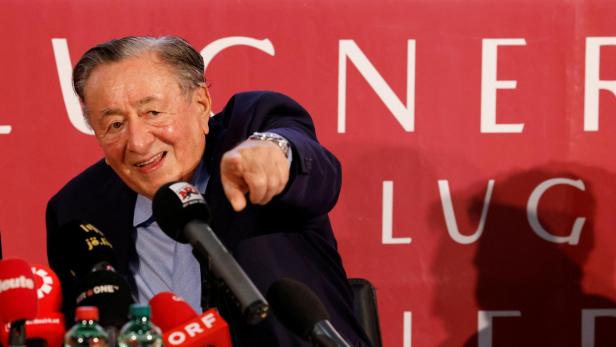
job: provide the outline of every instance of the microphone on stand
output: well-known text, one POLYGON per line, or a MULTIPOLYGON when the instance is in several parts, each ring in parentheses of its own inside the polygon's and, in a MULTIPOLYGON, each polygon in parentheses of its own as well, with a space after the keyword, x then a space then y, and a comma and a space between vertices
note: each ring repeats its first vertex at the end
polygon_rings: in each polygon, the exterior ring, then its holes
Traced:
POLYGON ((26 321, 26 330, 27 338, 26 343, 28 347, 49 346, 58 346, 62 345, 65 332, 65 323, 64 316, 61 312, 62 296, 61 285, 57 276, 48 266, 42 265, 33 265, 31 268, 35 283, 35 288, 37 292, 37 304, 38 308, 36 317, 32 320, 26 321))
POLYGON ((11 324, 8 334, 8 347, 22 347, 26 346, 25 320, 34 319, 37 312, 37 297, 34 280, 30 266, 25 261, 18 259, 9 259, 0 261, 0 308, 0 321, 11 324))
POLYGON ((167 331, 182 323, 186 322, 197 316, 196 311, 184 299, 172 292, 160 292, 150 299, 149 304, 152 309, 152 322, 159 327, 163 331, 167 331))
POLYGON ((94 306, 98 308, 99 312, 99 324, 105 328, 113 326, 118 329, 127 321, 128 309, 133 302, 129 287, 122 277, 115 272, 107 270, 100 270, 89 273, 81 282, 81 286, 75 301, 78 306, 94 306))
POLYGON ((99 311, 99 324, 104 327, 109 336, 110 344, 114 344, 119 330, 126 321, 129 307, 134 301, 131 295, 130 287, 122 275, 116 272, 116 257, 112 245, 108 240, 103 232, 90 223, 78 220, 73 220, 61 226, 62 244, 67 255, 67 262, 70 272, 74 274, 77 283, 75 303, 78 306, 96 306, 99 311))
POLYGON ((156 193, 153 200, 153 214, 161 230, 174 240, 184 243, 188 242, 203 255, 209 258, 210 264, 213 274, 222 279, 237 300, 245 320, 251 324, 255 324, 266 318, 268 313, 268 303, 256 287, 209 226, 210 213, 203 197, 195 187, 185 182, 174 182, 163 185, 156 193))
POLYGON ((61 226, 59 234, 62 238, 60 244, 70 271, 78 279, 85 277, 94 270, 108 270, 115 271, 116 266, 116 257, 112 245, 101 230, 89 223, 79 220, 72 220, 61 226))
MULTIPOLYGON (((37 294, 37 312, 35 318, 25 321, 26 346, 31 347, 62 346, 65 330, 65 324, 64 315, 60 312, 62 297, 60 283, 55 273, 48 267, 44 265, 32 265, 31 270, 34 281, 34 288, 37 294)), ((7 341, 11 325, 5 323, 0 331, 0 341, 4 343, 7 341)))
POLYGON ((308 287, 302 283, 290 278, 281 278, 274 283, 268 290, 267 297, 276 316, 285 327, 303 339, 318 347, 350 347, 350 345, 333 326, 329 320, 329 315, 324 306, 316 294, 308 287))
POLYGON ((37 315, 49 313, 57 313, 61 311, 62 297, 62 291, 61 284, 56 274, 52 269, 45 265, 36 264, 31 267, 37 294, 37 315))
POLYGON ((180 297, 171 292, 161 292, 152 298, 149 303, 152 310, 152 322, 161 328, 163 332, 163 342, 164 346, 195 347, 209 346, 216 347, 232 347, 228 324, 224 320, 215 309, 210 309, 199 315, 193 310, 191 306, 180 297))

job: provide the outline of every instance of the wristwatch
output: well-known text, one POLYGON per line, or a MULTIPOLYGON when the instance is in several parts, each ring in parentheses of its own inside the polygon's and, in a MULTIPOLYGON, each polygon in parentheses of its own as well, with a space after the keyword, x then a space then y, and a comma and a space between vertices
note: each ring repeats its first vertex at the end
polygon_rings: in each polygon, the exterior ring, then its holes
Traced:
POLYGON ((285 157, 289 157, 290 146, 288 140, 281 136, 275 133, 267 132, 255 132, 247 138, 251 140, 268 141, 273 143, 276 145, 282 150, 285 157))

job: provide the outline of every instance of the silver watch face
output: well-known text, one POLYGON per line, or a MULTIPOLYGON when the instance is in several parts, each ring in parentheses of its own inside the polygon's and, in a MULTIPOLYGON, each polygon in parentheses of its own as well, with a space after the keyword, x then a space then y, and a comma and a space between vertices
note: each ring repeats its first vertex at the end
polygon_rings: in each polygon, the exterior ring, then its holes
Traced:
POLYGON ((260 132, 256 132, 250 135, 248 139, 273 142, 275 144, 281 149, 287 158, 289 154, 289 142, 282 136, 275 133, 270 133, 266 132, 262 133, 260 132))

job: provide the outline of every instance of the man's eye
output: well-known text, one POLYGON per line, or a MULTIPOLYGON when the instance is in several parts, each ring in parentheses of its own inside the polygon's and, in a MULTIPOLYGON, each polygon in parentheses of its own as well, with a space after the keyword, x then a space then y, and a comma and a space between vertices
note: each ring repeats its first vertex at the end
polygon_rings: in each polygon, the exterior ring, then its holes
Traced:
POLYGON ((162 113, 162 112, 151 110, 146 113, 153 116, 156 116, 162 113))
POLYGON ((112 122, 109 127, 110 130, 112 131, 117 130, 122 128, 123 123, 118 121, 114 122, 112 122))

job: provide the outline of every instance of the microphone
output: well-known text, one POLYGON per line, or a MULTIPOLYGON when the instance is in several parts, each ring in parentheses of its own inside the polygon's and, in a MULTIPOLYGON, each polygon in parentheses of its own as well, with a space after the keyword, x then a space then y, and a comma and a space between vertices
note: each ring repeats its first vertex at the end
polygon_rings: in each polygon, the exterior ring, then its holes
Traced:
POLYGON ((75 302, 77 306, 96 306, 99 311, 99 324, 108 332, 110 344, 114 344, 119 330, 126 320, 129 307, 133 302, 129 285, 123 277, 116 272, 116 257, 112 245, 108 240, 103 232, 92 224, 79 220, 73 220, 60 227, 63 238, 62 246, 67 258, 68 269, 74 274, 77 284, 75 302))
POLYGON ((152 309, 152 314, 151 318, 153 323, 159 327, 162 331, 166 331, 197 316, 196 311, 182 298, 171 292, 161 292, 150 299, 149 303, 152 309))
POLYGON ((60 229, 60 235, 62 235, 62 240, 61 244, 63 249, 69 269, 78 279, 88 275, 93 270, 100 269, 111 270, 115 271, 116 266, 116 258, 113 247, 104 234, 92 224, 79 220, 72 220, 64 224, 60 229))
POLYGON ((161 292, 152 298, 149 303, 152 310, 152 322, 161 328, 163 332, 163 346, 196 347, 208 346, 219 347, 232 347, 228 324, 224 320, 215 309, 210 309, 199 315, 193 310, 191 306, 180 297, 170 292, 161 292))
POLYGON ((274 283, 268 290, 267 297, 276 316, 285 327, 308 342, 315 346, 324 347, 350 347, 350 344, 338 333, 329 320, 329 316, 324 306, 316 294, 308 287, 302 283, 290 278, 281 278, 274 283))
POLYGON ((61 283, 53 270, 47 266, 43 265, 32 265, 31 270, 33 275, 35 287, 37 294, 37 315, 44 313, 58 313, 61 311, 62 297, 61 283))
POLYGON ((209 226, 210 215, 204 198, 195 187, 185 182, 173 182, 163 185, 156 193, 153 200, 153 214, 160 228, 170 237, 179 242, 185 243, 190 242, 193 247, 210 260, 210 266, 217 277, 221 278, 234 295, 238 302, 243 315, 246 321, 251 324, 256 324, 267 317, 268 305, 266 300, 215 234, 209 226))
MULTIPOLYGON (((34 281, 34 288, 37 294, 37 302, 38 310, 35 319, 25 321, 26 346, 30 347, 49 346, 62 346, 65 329, 65 323, 64 316, 60 311, 62 297, 60 283, 57 276, 49 267, 42 265, 33 265, 31 269, 34 281)), ((10 324, 6 324, 0 332, 0 341, 6 342, 10 329, 10 324)))
POLYGON ((26 320, 35 318, 37 311, 37 296, 32 273, 30 267, 25 261, 17 259, 9 259, 0 261, 0 308, 0 321, 11 324, 9 332, 8 346, 26 346, 25 322, 26 320))
POLYGON ((79 293, 75 300, 77 306, 94 306, 98 308, 99 312, 99 324, 106 328, 113 327, 120 329, 125 322, 128 314, 128 308, 133 302, 129 287, 123 277, 114 271, 104 270, 90 272, 81 282, 79 293))
POLYGON ((35 283, 35 288, 37 292, 37 299, 38 311, 35 319, 26 321, 26 332, 27 338, 26 343, 28 347, 41 346, 58 346, 62 345, 65 332, 65 321, 64 316, 61 312, 62 294, 60 282, 57 276, 49 267, 42 265, 35 265, 31 267, 35 283))
MULTIPOLYGON (((62 346, 65 332, 64 323, 65 325, 64 315, 61 313, 45 313, 47 314, 40 315, 33 319, 25 321, 25 333, 26 337, 25 346, 30 347, 55 346, 62 346)), ((4 325, 0 334, 2 337, 2 342, 6 342, 9 334, 12 323, 4 325)))

